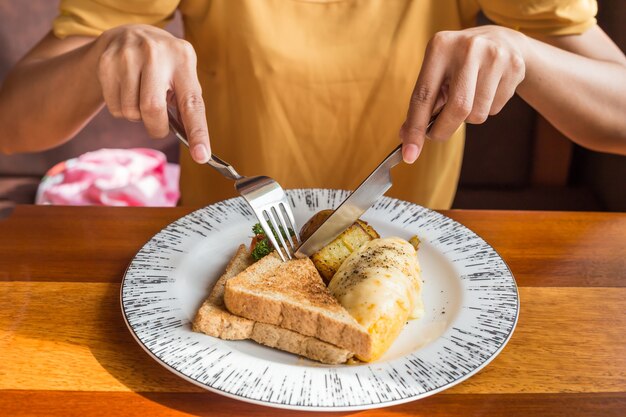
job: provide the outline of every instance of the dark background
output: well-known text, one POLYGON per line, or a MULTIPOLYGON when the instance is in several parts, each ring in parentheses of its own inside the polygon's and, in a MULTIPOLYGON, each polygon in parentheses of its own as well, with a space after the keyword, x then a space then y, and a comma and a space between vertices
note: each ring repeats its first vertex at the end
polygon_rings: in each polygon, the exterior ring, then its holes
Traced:
MULTIPOLYGON (((466 147, 460 182, 453 208, 568 210, 626 211, 626 157, 597 153, 581 148, 565 138, 523 101, 516 96, 499 115, 492 117, 483 125, 468 125, 466 147)), ((43 174, 56 163, 79 155, 85 152, 105 147, 127 148, 132 147, 153 147, 164 151, 171 162, 178 162, 178 146, 174 139, 150 140, 140 124, 116 120, 104 109, 90 124, 71 141, 50 151, 8 156, 0 154, 0 197, 22 203, 32 203, 39 182, 43 174)), ((57 2, 48 0, 13 1, 0 0, 0 80, 2 80, 15 62, 50 30, 52 20, 57 15, 57 2)), ((622 49, 626 50, 626 6, 623 0, 599 0, 599 24, 622 49)), ((169 29, 180 36, 181 30, 180 21, 176 20, 169 29)))

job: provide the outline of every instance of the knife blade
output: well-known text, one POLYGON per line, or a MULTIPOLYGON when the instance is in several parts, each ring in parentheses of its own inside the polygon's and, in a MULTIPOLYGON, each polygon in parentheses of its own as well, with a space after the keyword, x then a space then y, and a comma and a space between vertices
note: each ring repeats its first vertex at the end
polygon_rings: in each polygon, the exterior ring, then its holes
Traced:
MULTIPOLYGON (((304 258, 312 255, 329 243, 351 225, 381 197, 392 186, 391 169, 402 161, 402 145, 400 144, 390 153, 358 187, 312 234, 312 235, 299 246, 295 254, 296 258, 304 258)), ((432 116, 427 126, 427 130, 431 127, 439 113, 437 110, 432 116)))
POLYGON ((391 187, 392 183, 390 169, 395 166, 402 160, 401 149, 402 145, 398 145, 383 161, 359 186, 320 226, 307 240, 302 243, 296 252, 296 257, 303 258, 312 255, 329 243, 351 225, 379 198, 391 187))

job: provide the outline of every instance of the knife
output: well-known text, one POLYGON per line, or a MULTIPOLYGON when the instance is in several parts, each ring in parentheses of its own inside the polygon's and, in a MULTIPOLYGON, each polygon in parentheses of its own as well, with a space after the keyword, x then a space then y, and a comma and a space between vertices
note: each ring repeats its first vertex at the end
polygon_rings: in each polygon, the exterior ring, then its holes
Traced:
MULTIPOLYGON (((312 255, 329 243, 351 225, 381 197, 392 185, 390 169, 402 162, 401 143, 391 152, 359 186, 312 234, 309 238, 301 244, 295 254, 296 258, 303 258, 312 255)), ((435 112, 427 125, 427 130, 431 127, 440 112, 435 112)))

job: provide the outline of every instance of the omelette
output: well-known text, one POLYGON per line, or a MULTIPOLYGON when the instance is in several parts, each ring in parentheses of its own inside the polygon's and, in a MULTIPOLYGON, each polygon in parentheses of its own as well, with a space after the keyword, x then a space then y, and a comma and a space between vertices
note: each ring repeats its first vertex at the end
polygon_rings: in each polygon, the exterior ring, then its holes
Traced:
POLYGON ((408 319, 420 318, 425 313, 421 297, 422 284, 416 249, 406 240, 399 238, 379 238, 368 242, 352 253, 341 265, 329 283, 328 288, 341 304, 371 335, 373 348, 369 357, 358 357, 361 361, 370 362, 376 360, 384 354, 400 333, 408 319))

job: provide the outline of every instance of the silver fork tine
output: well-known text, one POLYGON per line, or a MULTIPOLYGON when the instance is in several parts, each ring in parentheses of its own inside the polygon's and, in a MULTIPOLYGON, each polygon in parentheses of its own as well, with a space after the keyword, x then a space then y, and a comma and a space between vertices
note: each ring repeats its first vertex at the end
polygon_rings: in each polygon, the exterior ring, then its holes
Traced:
POLYGON ((269 240, 278 253, 282 261, 285 262, 286 260, 282 252, 279 248, 280 248, 277 241, 274 236, 274 234, 270 232, 271 230, 265 218, 264 213, 257 213, 258 220, 262 227, 265 232, 266 230, 266 235, 269 240))
POLYGON ((296 250, 296 246, 295 246, 291 237, 290 230, 293 230, 292 227, 288 226, 285 220, 284 215, 282 207, 281 209, 282 202, 271 209, 276 211, 276 216, 280 222, 284 231, 286 235, 286 241, 289 245, 285 245, 285 249, 288 251, 291 256, 296 250))
MULTIPOLYGON (((246 201, 256 216, 263 230, 274 248, 278 253, 283 262, 288 258, 291 259, 300 243, 300 239, 293 215, 284 191, 276 181, 271 178, 264 176, 247 177, 241 175, 227 162, 213 154, 207 163, 227 178, 235 180, 235 188, 246 201), (295 239, 299 244, 295 245, 289 231, 289 227, 286 223, 284 215, 288 218, 295 233, 295 239), (288 236, 288 245, 280 232, 280 225, 288 236), (269 225, 268 220, 277 233, 280 244, 269 225)), ((184 127, 177 118, 173 110, 168 107, 168 116, 170 127, 178 139, 187 146, 189 146, 184 127)))
POLYGON ((280 231, 280 222, 278 222, 276 218, 277 216, 276 212, 275 207, 270 207, 266 212, 269 218, 270 223, 277 235, 280 242, 280 249, 277 245, 275 247, 277 251, 282 252, 281 249, 285 252, 287 258, 292 260, 292 257, 289 248, 286 243, 280 231))
POLYGON ((293 237, 289 236, 289 237, 292 242, 292 247, 294 247, 294 254, 296 249, 301 243, 299 233, 291 208, 288 202, 285 198, 280 204, 283 212, 287 216, 293 230, 296 242, 295 247, 293 244, 293 237))

